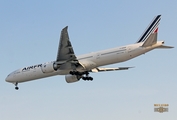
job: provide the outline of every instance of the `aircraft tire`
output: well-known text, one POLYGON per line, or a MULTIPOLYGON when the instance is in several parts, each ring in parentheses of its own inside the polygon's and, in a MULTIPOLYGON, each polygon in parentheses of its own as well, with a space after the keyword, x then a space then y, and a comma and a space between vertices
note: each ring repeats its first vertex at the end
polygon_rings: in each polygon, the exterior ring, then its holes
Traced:
POLYGON ((15 89, 18 90, 20 88, 16 86, 15 89))

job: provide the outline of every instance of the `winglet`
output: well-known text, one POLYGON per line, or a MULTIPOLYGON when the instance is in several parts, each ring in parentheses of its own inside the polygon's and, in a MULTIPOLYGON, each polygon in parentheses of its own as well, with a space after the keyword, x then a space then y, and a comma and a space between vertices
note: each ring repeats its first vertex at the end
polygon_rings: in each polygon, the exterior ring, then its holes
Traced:
POLYGON ((68 29, 68 27, 67 25, 64 29, 63 27, 63 31, 65 29, 68 29))

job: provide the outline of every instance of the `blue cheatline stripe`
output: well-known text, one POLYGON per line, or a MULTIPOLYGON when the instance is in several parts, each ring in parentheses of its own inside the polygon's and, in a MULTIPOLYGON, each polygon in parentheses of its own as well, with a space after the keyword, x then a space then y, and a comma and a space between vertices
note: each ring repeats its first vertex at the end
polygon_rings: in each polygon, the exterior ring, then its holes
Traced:
POLYGON ((156 29, 156 26, 160 25, 158 24, 161 18, 160 19, 161 15, 157 15, 159 16, 156 16, 149 26, 144 33, 137 42, 137 43, 142 42, 145 40, 146 40, 147 36, 149 36, 149 35, 154 29, 155 27, 156 29))

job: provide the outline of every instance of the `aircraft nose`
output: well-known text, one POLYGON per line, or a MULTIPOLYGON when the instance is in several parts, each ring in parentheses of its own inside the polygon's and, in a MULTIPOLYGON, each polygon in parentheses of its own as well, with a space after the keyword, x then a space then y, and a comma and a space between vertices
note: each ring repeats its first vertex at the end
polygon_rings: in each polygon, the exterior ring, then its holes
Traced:
POLYGON ((8 75, 5 80, 7 82, 11 82, 11 78, 10 75, 8 75))

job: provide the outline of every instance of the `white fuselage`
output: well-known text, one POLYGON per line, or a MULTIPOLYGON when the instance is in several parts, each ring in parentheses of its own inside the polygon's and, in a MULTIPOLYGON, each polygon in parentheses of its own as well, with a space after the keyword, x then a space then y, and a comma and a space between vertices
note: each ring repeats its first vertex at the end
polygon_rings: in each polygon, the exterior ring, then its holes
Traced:
MULTIPOLYGON (((138 43, 125 46, 119 47, 114 48, 100 51, 82 55, 78 56, 77 57, 78 61, 84 64, 85 62, 87 63, 88 61, 94 63, 93 69, 94 68, 101 66, 117 63, 126 61, 133 58, 145 53, 156 48, 157 48, 163 44, 163 42, 162 41, 158 41, 155 45, 147 47, 141 47, 142 45, 142 43, 138 43)), ((6 79, 7 82, 16 83, 24 82, 33 80, 47 77, 57 75, 67 75, 72 70, 70 69, 65 70, 59 69, 56 71, 49 73, 44 73, 41 68, 41 66, 44 64, 37 64, 39 65, 35 65, 27 67, 22 68, 15 71, 8 75, 6 79)), ((78 71, 82 71, 82 69, 78 69, 78 71)), ((52 61, 51 63, 53 63, 52 61)))

